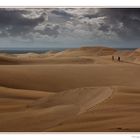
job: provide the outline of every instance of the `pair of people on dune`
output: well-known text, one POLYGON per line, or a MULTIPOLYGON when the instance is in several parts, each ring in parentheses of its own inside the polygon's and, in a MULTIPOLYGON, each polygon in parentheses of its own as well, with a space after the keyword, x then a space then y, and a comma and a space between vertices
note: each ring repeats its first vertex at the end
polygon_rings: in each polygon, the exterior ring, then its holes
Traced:
MULTIPOLYGON (((118 56, 117 60, 120 62, 120 56, 118 56)), ((112 58, 113 62, 115 59, 115 57, 113 55, 112 58)))

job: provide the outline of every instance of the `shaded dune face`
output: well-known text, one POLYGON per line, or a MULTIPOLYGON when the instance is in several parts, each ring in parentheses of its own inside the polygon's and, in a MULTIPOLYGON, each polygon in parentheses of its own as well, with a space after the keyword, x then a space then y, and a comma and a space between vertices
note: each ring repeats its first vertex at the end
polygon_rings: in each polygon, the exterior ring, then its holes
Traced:
POLYGON ((18 60, 16 58, 12 57, 4 56, 0 56, 0 64, 3 65, 8 65, 19 64, 18 60))
MULTIPOLYGON (((100 46, 101 47, 95 47, 82 47, 78 49, 70 49, 60 52, 50 52, 42 54, 33 54, 35 53, 9 55, 5 54, 0 56, 0 131, 3 132, 46 132, 135 132, 140 132, 140 112, 139 114, 140 106, 140 65, 135 65, 132 55, 136 51, 118 51, 114 49, 100 46), (117 56, 121 56, 121 62, 116 61, 112 61, 112 55, 117 56)), ((139 55, 135 56, 138 62, 139 55)))
POLYGON ((0 87, 0 110, 1 114, 3 112, 10 112, 24 110, 26 107, 27 109, 29 105, 35 101, 44 97, 48 97, 54 94, 55 93, 46 92, 31 90, 16 89, 4 87, 0 87))

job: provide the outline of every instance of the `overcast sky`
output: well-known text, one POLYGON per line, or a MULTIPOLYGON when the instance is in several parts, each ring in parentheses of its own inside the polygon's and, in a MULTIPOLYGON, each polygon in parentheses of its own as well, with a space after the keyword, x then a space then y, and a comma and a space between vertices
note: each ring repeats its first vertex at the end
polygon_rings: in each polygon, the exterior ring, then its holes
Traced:
POLYGON ((126 48, 130 47, 134 48, 136 47, 140 47, 140 9, 123 9, 112 9, 82 8, 47 8, 43 9, 0 9, 0 48, 4 48, 9 47, 14 48, 18 47, 21 48, 33 48, 31 47, 37 48, 58 47, 62 48, 69 47, 78 47, 88 45, 98 45, 96 44, 103 45, 113 47, 126 47, 126 48))

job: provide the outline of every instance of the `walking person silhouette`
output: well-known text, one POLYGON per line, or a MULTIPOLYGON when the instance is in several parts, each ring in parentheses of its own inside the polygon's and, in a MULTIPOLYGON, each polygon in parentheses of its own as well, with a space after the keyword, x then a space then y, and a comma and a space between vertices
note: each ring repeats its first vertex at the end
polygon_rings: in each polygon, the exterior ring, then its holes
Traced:
POLYGON ((114 61, 114 56, 112 56, 112 61, 114 61))
POLYGON ((118 56, 118 60, 120 63, 120 56, 118 56))

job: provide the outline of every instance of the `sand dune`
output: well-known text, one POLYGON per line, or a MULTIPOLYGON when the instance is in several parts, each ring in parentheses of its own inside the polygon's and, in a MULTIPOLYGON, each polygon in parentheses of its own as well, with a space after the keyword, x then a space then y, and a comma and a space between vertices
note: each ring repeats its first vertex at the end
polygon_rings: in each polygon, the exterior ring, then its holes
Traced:
POLYGON ((122 59, 127 62, 133 62, 137 60, 138 58, 137 50, 133 51, 128 51, 126 50, 120 51, 112 48, 100 46, 88 47, 89 46, 85 47, 71 49, 67 49, 63 51, 59 52, 49 51, 50 52, 40 54, 34 53, 17 54, 11 55, 8 54, 0 55, 0 64, 7 65, 20 64, 18 65, 31 64, 90 64, 88 63, 105 64, 112 63, 110 57, 111 59, 112 55, 116 56, 114 57, 121 56, 122 59))
POLYGON ((100 86, 110 86, 114 85, 127 86, 138 86, 139 88, 140 77, 140 73, 139 75, 140 68, 138 65, 123 63, 118 63, 114 62, 114 64, 107 64, 109 65, 103 64, 79 64, 75 65, 70 64, 56 65, 3 65, 0 70, 1 76, 0 81, 0 85, 12 88, 26 89, 31 90, 37 90, 48 91, 52 92, 61 91, 69 89, 85 87, 100 86))
POLYGON ((60 52, 51 52, 38 55, 34 53, 7 55, 9 54, 0 54, 0 129, 1 132, 8 131, 31 131, 29 132, 37 131, 41 132, 56 131, 61 132, 71 131, 75 132, 80 131, 101 132, 111 132, 115 131, 120 132, 129 132, 140 131, 139 121, 140 115, 139 111, 140 109, 140 72, 139 57, 138 53, 135 55, 138 50, 129 52, 130 51, 118 51, 114 49, 100 46, 102 47, 82 47, 78 49, 71 49, 60 52), (121 62, 116 61, 112 61, 112 55, 116 56, 121 56, 121 62))
POLYGON ((17 58, 24 58, 28 60, 30 58, 37 58, 41 56, 40 54, 34 53, 26 53, 22 54, 16 54, 17 58))
POLYGON ((79 113, 85 112, 92 107, 101 102, 110 96, 111 96, 112 92, 111 88, 103 87, 99 88, 80 88, 71 90, 67 90, 57 94, 58 95, 51 96, 51 98, 44 98, 34 104, 33 107, 42 108, 42 107, 46 108, 53 106, 62 105, 66 105, 73 104, 77 106, 78 107, 79 105, 79 113))
POLYGON ((135 90, 135 88, 125 87, 114 87, 113 95, 109 98, 103 102, 97 105, 95 106, 97 107, 92 108, 87 112, 69 120, 70 121, 65 121, 60 125, 58 125, 49 129, 46 129, 46 131, 106 131, 113 132, 117 131, 126 132, 139 132, 139 125, 138 125, 140 122, 139 117, 140 113, 138 112, 140 103, 139 99, 140 97, 139 92, 140 94, 140 89, 135 90))
POLYGON ((131 51, 131 53, 127 58, 128 61, 132 63, 139 64, 140 64, 139 60, 140 62, 140 49, 138 49, 140 48, 136 49, 133 51, 131 51))
POLYGON ((50 96, 54 95, 54 93, 38 91, 31 90, 17 89, 8 88, 4 87, 0 87, 0 112, 5 112, 9 111, 12 112, 10 111, 20 110, 24 109, 24 108, 29 106, 30 104, 39 99, 44 97, 48 98, 50 96))
POLYGON ((84 47, 72 49, 68 49, 61 52, 54 52, 50 51, 47 53, 40 54, 34 53, 16 54, 12 56, 11 54, 9 57, 9 54, 1 55, 0 56, 0 64, 7 65, 18 64, 22 65, 20 64, 78 64, 85 63, 83 64, 90 63, 94 63, 94 57, 92 56, 103 56, 112 55, 112 54, 117 51, 114 49, 101 46, 97 46, 93 47, 84 47))
POLYGON ((15 57, 6 55, 4 56, 0 56, 0 65, 22 65, 27 64, 25 65, 30 64, 28 65, 33 64, 31 65, 36 64, 41 64, 39 65, 44 64, 85 64, 94 63, 94 58, 90 57, 81 57, 83 56, 79 57, 60 57, 58 58, 42 54, 43 55, 37 56, 40 54, 34 54, 31 53, 27 54, 21 54, 18 56, 13 56, 15 57))
POLYGON ((139 49, 135 49, 132 53, 131 55, 134 56, 140 56, 140 49, 138 48, 139 49))
POLYGON ((0 87, 0 97, 5 98, 16 98, 21 99, 19 98, 24 99, 38 99, 44 97, 46 97, 50 95, 53 95, 54 93, 39 91, 29 90, 19 89, 15 89, 3 87, 0 87))
POLYGON ((73 49, 68 49, 61 52, 56 53, 54 56, 57 57, 71 57, 86 56, 99 56, 108 55, 112 55, 116 50, 117 49, 107 48, 109 47, 98 46, 90 47, 86 46, 88 47, 84 47, 73 49))
MULTIPOLYGON (((112 94, 112 90, 111 89, 106 87, 100 88, 91 88, 86 87, 88 88, 83 88, 70 90, 62 92, 52 96, 44 97, 43 98, 33 102, 28 106, 23 107, 19 110, 15 112, 14 111, 10 113, 7 117, 7 113, 0 114, 0 118, 4 118, 2 122, 0 119, 0 123, 1 125, 0 130, 4 130, 5 129, 9 131, 13 130, 14 131, 29 131, 27 130, 34 131, 41 130, 49 128, 58 124, 71 118, 73 118, 73 115, 77 116, 78 115, 85 113, 89 109, 104 101, 106 99, 112 94), (38 118, 39 116, 40 123, 38 124, 37 116, 38 118), (7 124, 6 123, 8 123, 6 128, 2 127, 4 126, 7 124), (27 122, 22 123, 22 120, 24 120, 27 122), (29 126, 28 123, 33 124, 29 126), (14 124, 20 124, 18 125, 14 126, 16 125, 14 124), (10 114, 10 118, 8 117, 10 114), (28 120, 25 118, 29 118, 28 120)), ((23 99, 25 98, 25 95, 22 95, 23 99)), ((17 97, 15 98, 18 98, 18 94, 17 97)))
POLYGON ((8 65, 6 64, 10 65, 14 64, 18 64, 18 62, 16 58, 6 55, 1 55, 0 58, 0 65, 8 65))
POLYGON ((140 96, 139 94, 140 90, 139 88, 122 87, 118 87, 114 86, 115 87, 87 87, 64 91, 56 94, 47 98, 45 97, 36 101, 31 103, 30 106, 23 108, 19 110, 15 110, 10 113, 9 111, 4 113, 0 114, 0 130, 3 131, 60 131, 64 132, 65 131, 91 131, 89 132, 98 131, 115 131, 130 132, 139 131, 139 117, 140 113, 138 111, 140 108, 139 106, 140 102, 139 100, 140 96))

